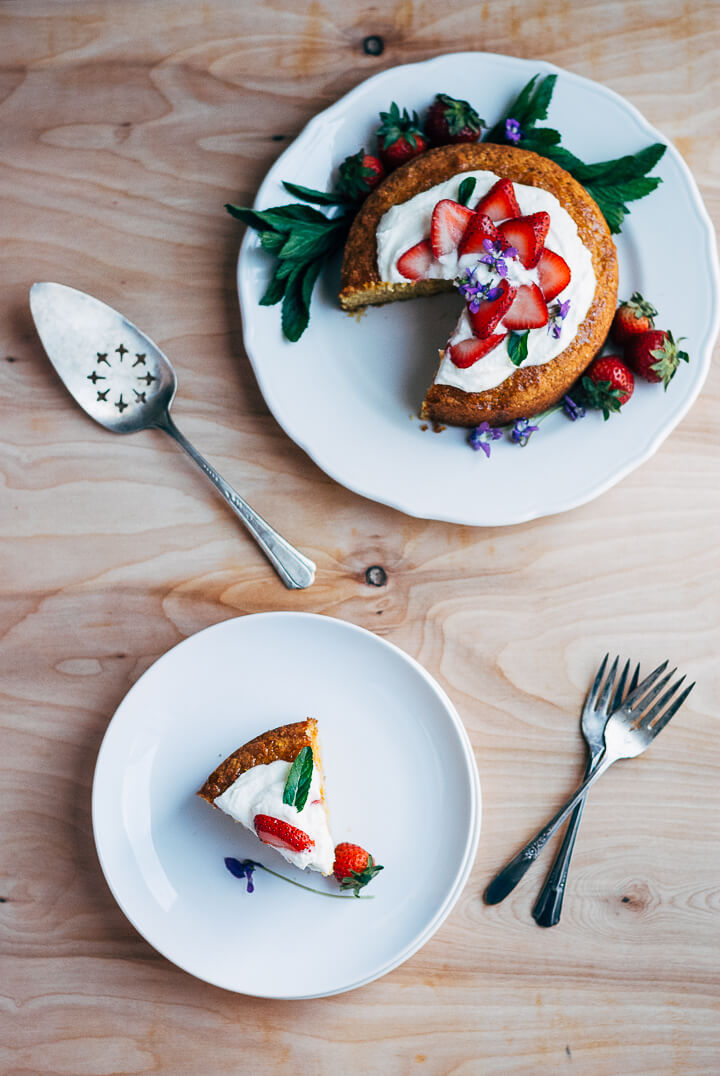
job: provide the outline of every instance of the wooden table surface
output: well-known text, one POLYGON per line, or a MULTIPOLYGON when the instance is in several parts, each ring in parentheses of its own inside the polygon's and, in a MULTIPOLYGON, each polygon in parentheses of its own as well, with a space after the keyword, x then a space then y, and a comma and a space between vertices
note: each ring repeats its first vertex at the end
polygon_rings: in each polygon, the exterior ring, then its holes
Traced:
POLYGON ((546 60, 610 86, 636 105, 684 154, 716 222, 720 216, 718 6, 711 0, 465 2, 249 2, 5 0, 0 6, 0 143, 2 311, 0 326, 0 696, 2 709, 0 871, 0 1069, 4 1075, 247 1072, 707 1074, 720 1071, 720 686, 717 675, 720 511, 719 376, 715 368, 693 409, 653 458, 598 500, 566 514, 510 528, 475 529, 413 519, 354 496, 321 473, 270 418, 244 353, 233 272, 241 230, 221 209, 228 199, 248 204, 269 165, 311 116, 377 70, 451 51, 478 49, 546 60), (424 948, 387 977, 343 996, 293 1003, 246 998, 197 981, 158 955, 124 919, 100 872, 91 832, 90 797, 94 761, 109 719, 128 689, 159 656, 188 635, 230 617, 271 609, 303 609, 360 624, 401 646, 437 677, 462 714, 476 754, 486 803, 479 852, 470 881, 447 921, 424 948), (61 388, 33 331, 27 289, 37 279, 57 279, 101 296, 145 327, 175 361, 181 388, 174 412, 187 434, 241 491, 318 562, 318 582, 306 592, 287 592, 194 467, 158 432, 119 442, 84 417, 61 388), (543 869, 492 909, 479 899, 490 877, 569 791, 584 766, 578 707, 600 656, 609 648, 649 663, 668 655, 698 683, 689 703, 648 755, 610 774, 587 809, 561 925, 545 932, 529 918, 543 869), (366 568, 377 563, 388 572, 384 588, 366 585, 366 568), (381 56, 365 55, 362 40, 375 33, 384 40, 381 56))

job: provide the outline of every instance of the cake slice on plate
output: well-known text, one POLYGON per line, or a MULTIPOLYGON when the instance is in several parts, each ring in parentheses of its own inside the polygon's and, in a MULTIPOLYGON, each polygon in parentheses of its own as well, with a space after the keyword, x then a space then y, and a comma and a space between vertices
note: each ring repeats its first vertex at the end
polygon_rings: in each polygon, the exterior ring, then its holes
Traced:
POLYGON ((269 730, 240 747, 224 760, 206 780, 198 794, 210 804, 224 811, 253 832, 265 844, 273 847, 292 865, 329 875, 333 872, 334 846, 330 832, 324 792, 324 780, 316 719, 308 719, 269 730))

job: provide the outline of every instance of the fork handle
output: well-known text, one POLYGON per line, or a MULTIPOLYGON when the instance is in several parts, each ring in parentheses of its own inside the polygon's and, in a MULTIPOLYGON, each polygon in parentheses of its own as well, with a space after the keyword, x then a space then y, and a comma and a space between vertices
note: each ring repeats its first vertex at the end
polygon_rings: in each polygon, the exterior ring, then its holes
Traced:
MULTIPOLYGON (((533 917, 538 925, 545 927, 556 925, 560 919, 569 867, 580 822, 587 796, 583 796, 573 811, 561 846, 532 912, 533 917)), ((601 756, 601 751, 589 756, 584 777, 592 773, 601 756)))
POLYGON ((583 797, 574 809, 560 849, 532 912, 533 917, 539 926, 550 927, 558 923, 561 915, 567 877, 575 842, 586 799, 583 797))
POLYGON ((503 900, 516 886, 536 859, 548 841, 584 796, 589 788, 609 767, 616 760, 616 756, 610 756, 606 753, 594 771, 588 775, 576 791, 545 827, 538 832, 533 838, 496 876, 487 888, 484 895, 485 903, 496 904, 503 900))
POLYGON ((304 589, 314 582, 316 566, 313 561, 303 555, 261 517, 218 473, 183 435, 167 412, 154 424, 170 435, 190 456, 215 486, 261 548, 287 588, 292 589, 304 589))

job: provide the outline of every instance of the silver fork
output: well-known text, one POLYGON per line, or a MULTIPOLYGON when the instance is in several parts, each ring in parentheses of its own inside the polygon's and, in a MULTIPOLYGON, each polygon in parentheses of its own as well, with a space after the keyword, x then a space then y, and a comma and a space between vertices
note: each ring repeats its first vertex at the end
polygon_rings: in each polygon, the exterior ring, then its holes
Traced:
POLYGON ((594 771, 586 777, 577 790, 549 822, 496 876, 485 891, 484 900, 489 904, 499 903, 512 891, 536 859, 547 842, 580 801, 590 787, 618 759, 636 757, 644 751, 675 714, 695 685, 691 684, 678 695, 677 691, 684 680, 684 676, 664 691, 676 670, 660 678, 667 665, 667 660, 641 682, 627 697, 622 705, 608 717, 604 732, 604 753, 594 771))
MULTIPOLYGON (((584 777, 589 776, 595 769, 602 755, 604 748, 603 734, 609 713, 618 708, 623 701, 630 663, 626 661, 611 700, 611 696, 619 661, 616 657, 603 684, 609 656, 606 654, 586 699, 582 714, 581 727, 588 749, 588 759, 584 777)), ((564 839, 533 910, 533 916, 538 925, 549 927, 556 924, 560 919, 568 871, 586 798, 583 797, 573 811, 564 839)), ((637 665, 627 692, 632 692, 637 686, 639 678, 639 665, 637 665)))

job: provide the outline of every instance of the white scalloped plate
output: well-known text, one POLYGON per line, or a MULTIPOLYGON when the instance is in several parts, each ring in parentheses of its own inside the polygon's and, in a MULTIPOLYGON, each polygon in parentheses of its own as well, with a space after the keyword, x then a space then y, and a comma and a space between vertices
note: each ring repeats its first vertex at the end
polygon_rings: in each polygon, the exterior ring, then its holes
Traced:
MULTIPOLYGON (((618 242, 621 298, 638 289, 659 308, 658 325, 684 337, 691 364, 681 368, 665 394, 660 386, 640 383, 625 410, 605 423, 597 412, 574 424, 560 414, 550 417, 524 450, 506 440, 494 442, 491 461, 467 447, 465 430, 447 429, 437 436, 414 417, 435 369, 437 352, 458 312, 456 294, 368 309, 359 319, 342 312, 337 304, 338 270, 328 267, 315 289, 309 328, 298 343, 290 344, 282 337, 279 307, 259 307, 273 263, 251 230, 244 236, 238 266, 238 287, 243 316, 245 345, 266 403, 284 430, 332 478, 359 494, 412 515, 474 525, 511 524, 573 508, 598 496, 651 456, 690 408, 705 381, 718 328, 718 266, 714 231, 690 171, 671 145, 653 173, 662 176, 663 184, 645 200, 633 203, 618 242)), ((630 103, 601 85, 546 63, 484 53, 459 53, 385 71, 367 80, 312 120, 272 167, 258 191, 255 207, 264 208, 289 201, 281 179, 325 190, 339 162, 363 144, 370 148, 379 111, 394 101, 422 114, 438 91, 470 100, 490 124, 503 114, 521 87, 535 72, 559 74, 547 123, 561 130, 565 146, 590 163, 634 152, 655 141, 667 141, 630 103)))
POLYGON ((127 694, 109 725, 98 756, 93 785, 93 829, 100 862, 114 897, 134 927, 164 956, 195 976, 227 989, 263 997, 298 999, 339 993, 363 985, 394 969, 426 943, 450 913, 470 875, 480 831, 480 786, 472 748, 456 709, 438 684, 418 663, 394 645, 357 626, 325 616, 274 611, 227 620, 186 639, 154 663, 127 694), (367 891, 373 900, 339 900, 311 894, 258 870, 253 894, 225 870, 224 857, 253 858, 303 883, 337 893, 334 883, 290 866, 238 824, 194 795, 210 772, 237 747, 263 731, 310 716, 318 718, 334 840, 360 843, 372 851, 385 868, 367 891))

